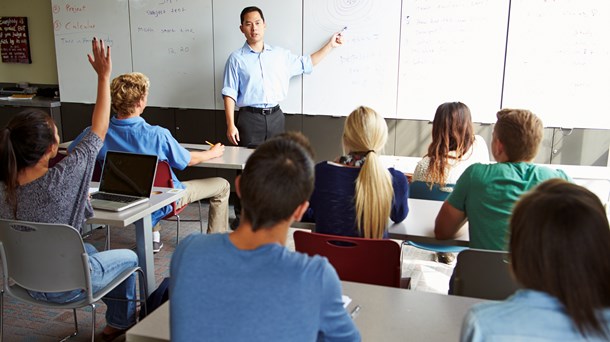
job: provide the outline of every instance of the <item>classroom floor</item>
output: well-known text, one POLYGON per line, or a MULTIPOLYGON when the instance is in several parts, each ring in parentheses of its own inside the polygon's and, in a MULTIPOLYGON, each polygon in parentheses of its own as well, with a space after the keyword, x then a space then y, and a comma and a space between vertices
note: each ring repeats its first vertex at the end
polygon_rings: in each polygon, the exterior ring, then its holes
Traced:
MULTIPOLYGON (((56 341, 73 331, 73 322, 71 310, 53 310, 20 303, 5 295, 4 300, 4 341, 43 341, 56 341)), ((412 290, 441 293, 447 293, 449 279, 454 266, 435 262, 433 253, 425 251, 409 246, 403 246, 403 262, 402 275, 412 277, 411 285, 412 290)), ((172 254, 176 246, 176 226, 175 222, 162 221, 161 238, 164 244, 163 249, 155 255, 155 275, 158 283, 165 277, 169 276, 169 267, 172 254)), ((111 228, 111 248, 135 248, 135 233, 133 229, 111 228)), ((79 325, 79 334, 68 341, 89 341, 90 324, 91 316, 90 309, 78 309, 77 313, 79 325)), ((104 245, 105 229, 95 229, 85 240, 102 250, 104 245)), ((105 325, 104 313, 106 308, 101 302, 97 309, 96 340, 102 341, 100 334, 105 325)), ((193 232, 199 232, 199 224, 195 222, 181 222, 181 238, 193 232)), ((184 219, 197 219, 197 205, 191 205, 180 216, 184 219)), ((202 213, 205 228, 207 224, 208 204, 202 204, 202 213)), ((289 237, 288 248, 295 249, 289 237)), ((114 341, 123 341, 125 337, 119 337, 114 341)), ((233 220, 233 208, 231 207, 230 214, 233 220)))

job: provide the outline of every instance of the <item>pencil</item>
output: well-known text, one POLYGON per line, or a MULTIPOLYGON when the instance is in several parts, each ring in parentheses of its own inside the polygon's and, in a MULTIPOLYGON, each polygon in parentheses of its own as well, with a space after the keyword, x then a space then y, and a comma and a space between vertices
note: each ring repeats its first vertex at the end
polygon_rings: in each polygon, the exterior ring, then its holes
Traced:
POLYGON ((209 145, 212 146, 214 146, 214 144, 206 140, 205 142, 209 145))

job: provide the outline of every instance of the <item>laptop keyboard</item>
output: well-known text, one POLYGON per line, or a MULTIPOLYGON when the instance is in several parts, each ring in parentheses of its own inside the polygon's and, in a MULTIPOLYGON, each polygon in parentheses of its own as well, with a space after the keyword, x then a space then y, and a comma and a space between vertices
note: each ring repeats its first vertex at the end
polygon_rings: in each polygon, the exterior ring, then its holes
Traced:
POLYGON ((105 193, 96 193, 92 195, 92 199, 105 200, 115 202, 125 203, 129 203, 139 199, 138 197, 133 197, 122 195, 113 194, 105 193))

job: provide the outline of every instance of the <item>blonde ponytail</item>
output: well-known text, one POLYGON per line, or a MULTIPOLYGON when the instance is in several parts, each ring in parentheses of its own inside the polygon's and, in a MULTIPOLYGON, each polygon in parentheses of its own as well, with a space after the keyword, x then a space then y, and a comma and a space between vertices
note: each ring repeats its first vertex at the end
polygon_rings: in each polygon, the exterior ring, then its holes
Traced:
POLYGON ((364 238, 383 238, 390 214, 393 197, 392 179, 388 170, 383 167, 379 155, 387 140, 387 125, 384 119, 371 108, 361 106, 352 112, 346 121, 343 136, 344 148, 352 152, 359 151, 366 154, 366 159, 355 182, 355 207, 357 227, 364 238))

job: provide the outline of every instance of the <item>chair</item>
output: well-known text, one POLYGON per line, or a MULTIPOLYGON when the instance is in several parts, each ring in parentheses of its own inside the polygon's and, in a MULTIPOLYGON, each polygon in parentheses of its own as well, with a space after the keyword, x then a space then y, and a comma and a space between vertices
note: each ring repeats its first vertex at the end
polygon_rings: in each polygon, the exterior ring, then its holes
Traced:
POLYGON ((295 249, 300 252, 304 252, 311 256, 318 255, 326 257, 337 272, 341 280, 401 288, 410 288, 410 278, 401 279, 401 250, 400 245, 391 240, 372 239, 329 235, 309 232, 299 230, 294 232, 295 249))
MULTIPOLYGON (((170 165, 165 161, 159 161, 154 182, 154 186, 170 188, 174 188, 171 169, 170 165)), ((179 232, 181 219, 179 215, 188 205, 188 203, 178 208, 176 202, 172 203, 172 211, 162 219, 167 220, 175 216, 177 224, 176 243, 177 244, 179 240, 179 232)), ((200 230, 203 234, 203 227, 201 211, 201 205, 200 201, 197 201, 199 208, 199 216, 200 230)), ((181 220, 187 222, 195 222, 198 220, 181 220)))
POLYGON ((452 294, 462 296, 496 300, 503 300, 515 292, 520 287, 514 279, 511 274, 508 258, 508 252, 500 251, 473 249, 469 249, 458 254, 456 266, 452 278, 452 294))
POLYGON ((409 184, 409 198, 422 199, 438 201, 444 201, 448 196, 451 192, 446 190, 452 189, 456 184, 447 184, 441 188, 440 184, 433 184, 432 189, 430 188, 429 184, 423 181, 414 181, 409 184))
POLYGON ((139 267, 130 268, 118 276, 106 287, 94 293, 92 289, 89 261, 80 233, 71 226, 62 224, 49 224, 0 219, 0 255, 2 259, 3 271, 3 288, 0 294, 0 340, 2 340, 4 317, 3 305, 4 293, 20 301, 45 307, 67 309, 73 309, 75 329, 74 333, 65 338, 75 336, 78 332, 78 324, 76 314, 76 308, 91 306, 92 310, 92 321, 91 342, 95 339, 95 323, 96 303, 113 289, 135 272, 140 273, 140 300, 146 312, 145 301, 147 294, 144 274, 139 267), (61 292, 83 288, 86 292, 86 298, 73 302, 61 304, 36 300, 29 295, 28 290, 43 292, 61 292))

